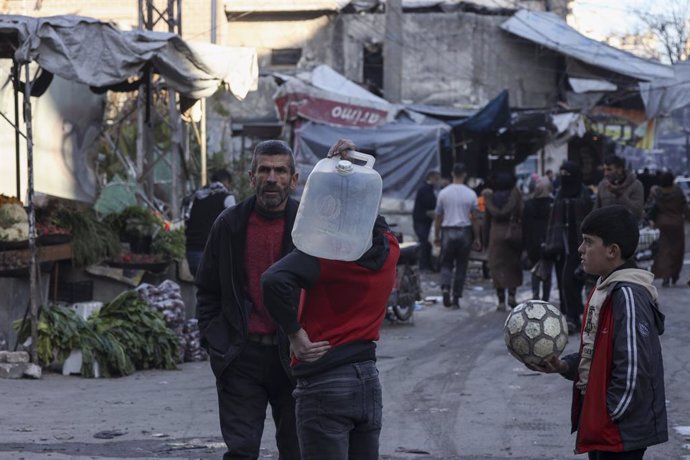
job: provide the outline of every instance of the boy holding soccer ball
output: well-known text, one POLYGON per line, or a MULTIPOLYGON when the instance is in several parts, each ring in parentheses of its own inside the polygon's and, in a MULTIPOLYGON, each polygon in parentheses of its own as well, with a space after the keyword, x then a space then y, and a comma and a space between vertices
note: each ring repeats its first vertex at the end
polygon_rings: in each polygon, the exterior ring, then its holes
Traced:
POLYGON ((562 358, 552 357, 536 369, 548 373, 557 373, 574 382, 572 410, 572 427, 577 433, 575 453, 588 453, 590 460, 624 459, 629 460, 643 459, 646 447, 664 442, 668 440, 662 356, 659 338, 664 329, 664 316, 658 309, 656 288, 652 285, 653 275, 636 267, 632 258, 638 243, 639 233, 636 220, 626 208, 616 205, 598 209, 590 213, 581 224, 583 241, 578 249, 585 272, 599 276, 595 287, 589 297, 584 313, 579 352, 562 358))

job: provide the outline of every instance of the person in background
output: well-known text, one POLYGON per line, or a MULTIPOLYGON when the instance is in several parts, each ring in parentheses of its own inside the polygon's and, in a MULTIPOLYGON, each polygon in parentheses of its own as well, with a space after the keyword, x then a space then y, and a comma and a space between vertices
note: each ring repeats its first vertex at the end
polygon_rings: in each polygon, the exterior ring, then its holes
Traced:
POLYGON ((425 183, 418 190, 416 194, 413 211, 413 225, 415 233, 419 242, 419 267, 420 271, 431 271, 432 267, 431 258, 432 248, 429 237, 434 217, 434 210, 436 206, 436 194, 440 183, 441 175, 438 171, 432 170, 427 173, 425 183))
POLYGON ((185 217, 186 258, 192 275, 195 276, 213 223, 223 210, 237 204, 231 189, 232 185, 232 176, 227 170, 219 170, 212 173, 210 183, 195 192, 185 217))
POLYGON ((648 168, 644 167, 642 171, 638 171, 637 179, 641 182, 643 186, 644 198, 644 202, 647 203, 652 186, 658 185, 658 177, 650 172, 648 168))
POLYGON ((592 200, 590 191, 583 183, 580 169, 577 163, 570 161, 565 161, 560 170, 561 186, 555 197, 549 218, 544 250, 544 256, 555 261, 561 311, 565 314, 570 334, 575 334, 580 328, 583 305, 582 300, 582 293, 585 281, 584 276, 576 276, 576 272, 580 264, 580 257, 577 251, 581 241, 580 226, 585 217, 592 210, 592 200))
POLYGON ((651 226, 659 229, 660 233, 659 246, 652 267, 655 277, 663 279, 662 286, 667 287, 671 283, 675 285, 679 277, 682 268, 685 251, 685 244, 684 221, 690 218, 690 210, 685 196, 681 189, 673 183, 675 178, 671 172, 663 172, 659 178, 659 185, 652 187, 647 208, 647 217, 651 226))
MULTIPOLYGON (((376 343, 396 276, 396 265, 400 252, 397 240, 382 216, 378 217, 372 229, 372 245, 357 261, 329 260, 312 256, 296 249, 268 269, 261 278, 264 301, 274 319, 289 338, 293 354, 291 365, 298 383, 295 391, 297 424, 302 460, 348 460, 378 460, 379 438, 382 425, 382 391, 376 366, 376 343)), ((340 139, 328 152, 329 157, 337 155, 345 159, 354 146, 350 140, 340 139)))
MULTIPOLYGON (((541 177, 536 181, 532 197, 525 202, 522 219, 523 225, 523 231, 526 254, 530 267, 533 267, 543 256, 542 250, 546 235, 550 211, 553 200, 551 195, 552 187, 551 181, 546 177, 541 177)), ((550 275, 545 279, 540 279, 536 273, 531 273, 532 299, 540 299, 548 302, 550 297, 551 281, 550 275), (542 293, 540 297, 540 285, 542 288, 542 293)))
POLYGON ((434 225, 435 235, 434 243, 441 248, 441 284, 444 307, 460 308, 459 299, 462 297, 470 251, 473 247, 477 250, 482 249, 479 240, 479 225, 477 217, 477 194, 465 184, 466 172, 464 164, 460 163, 455 163, 452 170, 453 182, 439 192, 435 212, 436 216, 434 225), (452 303, 451 300, 451 281, 452 283, 452 303))
POLYGON ((517 305, 516 288, 522 284, 523 271, 521 263, 522 241, 516 245, 505 239, 511 222, 521 223, 523 207, 522 196, 515 184, 515 180, 511 173, 500 172, 495 175, 494 186, 495 190, 488 188, 481 192, 485 200, 487 223, 489 227, 488 260, 489 268, 498 299, 497 311, 506 311, 506 289, 508 293, 508 305, 512 308, 517 305))
POLYGON ((587 453, 590 460, 641 460, 648 447, 668 441, 667 418, 662 350, 659 337, 664 331, 664 315, 659 311, 657 291, 652 284, 654 276, 647 271, 635 268, 633 257, 638 244, 639 234, 636 218, 623 206, 613 205, 592 211, 582 222, 582 243, 578 249, 586 273, 597 276, 596 285, 588 300, 585 312, 586 321, 581 331, 579 352, 559 358, 555 356, 532 369, 548 373, 557 373, 574 382, 571 415, 572 431, 577 431, 575 453, 587 453))
POLYGON ((616 204, 626 207, 635 217, 639 221, 643 215, 644 207, 644 188, 642 183, 638 180, 633 172, 626 169, 624 159, 615 155, 611 155, 604 158, 604 177, 598 185, 594 208, 595 209, 616 204))
POLYGON ((300 460, 300 455, 295 422, 293 391, 294 385, 289 368, 289 343, 285 333, 276 326, 265 305, 261 293, 260 277, 267 268, 294 248, 291 233, 299 204, 289 197, 298 181, 292 149, 282 141, 270 140, 258 143, 253 154, 249 175, 254 194, 221 214, 214 223, 196 275, 197 299, 197 315, 202 344, 208 353, 217 388, 221 432, 228 449, 223 459, 258 459, 268 403, 276 428, 276 441, 281 460, 300 460))

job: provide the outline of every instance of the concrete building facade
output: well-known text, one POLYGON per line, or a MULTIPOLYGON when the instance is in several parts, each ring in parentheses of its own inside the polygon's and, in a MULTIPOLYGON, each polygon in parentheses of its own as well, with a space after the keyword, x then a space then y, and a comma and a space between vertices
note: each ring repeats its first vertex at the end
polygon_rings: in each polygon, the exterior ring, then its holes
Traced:
POLYGON ((485 104, 503 89, 509 89, 513 107, 550 107, 558 101, 558 81, 561 58, 554 53, 542 50, 499 29, 499 25, 511 16, 517 6, 541 10, 552 9, 555 2, 559 5, 558 14, 565 18, 566 2, 531 1, 527 2, 489 2, 494 7, 480 5, 453 11, 443 11, 437 8, 407 9, 403 0, 402 18, 383 12, 357 12, 345 8, 338 11, 298 10, 295 6, 281 7, 276 0, 273 10, 243 10, 243 2, 225 2, 228 20, 224 43, 233 46, 248 46, 258 48, 260 68, 292 73, 324 62, 353 81, 371 86, 371 75, 376 76, 376 64, 381 67, 380 72, 399 72, 401 76, 400 102, 465 107, 477 107, 485 104), (398 66, 384 62, 385 47, 392 44, 402 45, 402 59, 398 66), (400 35, 391 35, 386 26, 389 20, 400 20, 401 30, 400 35), (290 64, 275 58, 291 52, 293 60, 290 64))

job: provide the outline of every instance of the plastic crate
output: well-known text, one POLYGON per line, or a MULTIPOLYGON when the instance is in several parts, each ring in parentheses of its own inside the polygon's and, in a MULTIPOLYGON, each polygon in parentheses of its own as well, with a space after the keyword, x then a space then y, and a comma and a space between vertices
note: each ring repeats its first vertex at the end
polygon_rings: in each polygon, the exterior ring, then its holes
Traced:
POLYGON ((87 302, 93 300, 94 281, 90 280, 84 280, 86 281, 68 282, 58 282, 57 289, 54 300, 59 301, 63 301, 68 303, 87 302))
POLYGON ((655 228, 655 229, 648 227, 642 227, 639 232, 639 241, 636 253, 637 252, 640 253, 649 250, 651 250, 660 237, 660 230, 655 228))

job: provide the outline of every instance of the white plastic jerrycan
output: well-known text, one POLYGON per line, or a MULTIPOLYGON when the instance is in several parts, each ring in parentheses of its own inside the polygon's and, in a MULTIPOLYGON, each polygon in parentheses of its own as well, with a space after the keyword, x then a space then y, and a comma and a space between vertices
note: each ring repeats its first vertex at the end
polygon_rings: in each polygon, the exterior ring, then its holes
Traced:
POLYGON ((347 157, 366 162, 362 167, 353 162, 336 158, 325 158, 318 162, 307 179, 298 210, 292 233, 293 242, 298 249, 313 256, 330 260, 353 261, 358 259, 372 246, 372 230, 378 213, 382 192, 382 178, 373 168, 375 157, 360 152, 350 151, 347 157))

